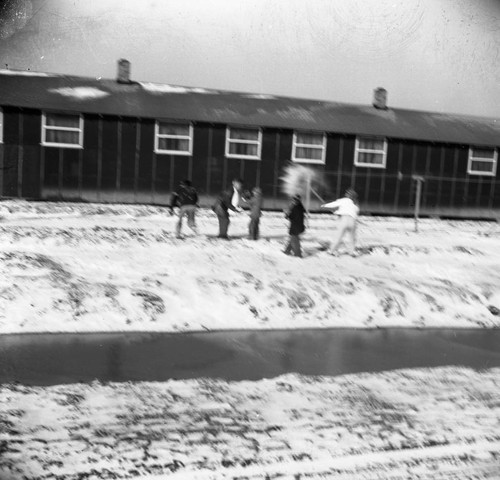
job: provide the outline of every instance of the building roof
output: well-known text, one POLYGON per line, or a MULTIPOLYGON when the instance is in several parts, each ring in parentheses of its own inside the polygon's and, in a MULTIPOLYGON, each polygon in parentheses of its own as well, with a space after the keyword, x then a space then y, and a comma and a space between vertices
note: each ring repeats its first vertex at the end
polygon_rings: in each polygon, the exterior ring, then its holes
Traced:
POLYGON ((160 119, 170 119, 265 127, 272 127, 362 135, 373 135, 395 138, 471 145, 500 146, 500 119, 392 108, 382 110, 369 105, 360 105, 278 96, 226 91, 143 82, 119 83, 112 79, 101 79, 33 72, 0 70, 0 105, 49 110, 160 119))

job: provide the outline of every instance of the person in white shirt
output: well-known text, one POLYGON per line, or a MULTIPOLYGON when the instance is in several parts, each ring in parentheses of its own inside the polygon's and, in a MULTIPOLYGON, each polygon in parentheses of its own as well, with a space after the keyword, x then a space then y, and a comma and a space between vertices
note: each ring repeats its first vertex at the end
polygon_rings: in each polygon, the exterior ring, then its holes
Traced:
POLYGON ((242 212, 241 204, 242 196, 242 194, 241 196, 243 181, 239 179, 234 179, 232 182, 233 194, 232 192, 231 202, 236 212, 242 212))
POLYGON ((352 245, 349 253, 354 256, 355 255, 356 241, 357 219, 359 214, 358 197, 357 193, 352 189, 348 189, 343 198, 321 205, 322 208, 332 209, 334 214, 338 215, 340 219, 339 225, 337 231, 336 237, 330 246, 329 253, 335 255, 346 234, 350 234, 352 241, 352 245))

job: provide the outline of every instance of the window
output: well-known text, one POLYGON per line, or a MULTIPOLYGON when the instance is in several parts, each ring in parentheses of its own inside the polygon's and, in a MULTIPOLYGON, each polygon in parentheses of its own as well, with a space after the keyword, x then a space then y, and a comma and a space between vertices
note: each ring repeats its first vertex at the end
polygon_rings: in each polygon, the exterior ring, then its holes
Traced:
POLYGON ((483 175, 494 176, 496 175, 497 159, 497 150, 493 148, 479 147, 471 147, 469 150, 468 173, 472 175, 483 175))
POLYGON ((0 109, 0 143, 3 143, 3 112, 1 108, 0 109))
POLYGON ((301 132, 294 132, 293 137, 292 157, 292 161, 296 162, 311 163, 317 163, 324 164, 325 162, 326 146, 326 135, 323 133, 301 132))
POLYGON ((355 143, 355 153, 354 164, 355 166, 372 168, 386 168, 387 141, 383 138, 365 137, 357 137, 355 143))
POLYGON ((154 149, 155 153, 182 155, 191 155, 192 153, 193 128, 191 124, 184 124, 170 123, 157 121, 155 125, 155 145, 154 149))
POLYGON ((42 113, 42 145, 47 146, 74 148, 83 148, 83 116, 78 114, 46 113, 42 113))
POLYGON ((262 133, 260 129, 254 128, 227 127, 226 132, 225 156, 233 158, 255 159, 260 160, 261 156, 262 133))

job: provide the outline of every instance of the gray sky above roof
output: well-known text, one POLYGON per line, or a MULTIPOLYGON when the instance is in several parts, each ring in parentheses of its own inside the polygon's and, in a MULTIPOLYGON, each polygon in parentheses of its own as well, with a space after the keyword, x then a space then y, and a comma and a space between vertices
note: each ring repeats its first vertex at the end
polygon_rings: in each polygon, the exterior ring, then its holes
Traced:
POLYGON ((131 73, 134 80, 318 99, 359 104, 370 104, 374 87, 383 86, 388 90, 388 104, 393 107, 496 117, 500 117, 500 2, 495 0, 168 0, 8 0, 0 10, 0 67, 4 67, 108 78, 116 76, 116 59, 123 57, 131 61, 131 73))

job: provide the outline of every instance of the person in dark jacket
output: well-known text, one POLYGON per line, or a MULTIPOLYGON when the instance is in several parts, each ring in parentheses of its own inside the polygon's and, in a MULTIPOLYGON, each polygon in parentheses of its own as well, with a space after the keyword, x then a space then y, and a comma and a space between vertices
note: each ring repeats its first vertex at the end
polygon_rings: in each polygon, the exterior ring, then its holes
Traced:
POLYGON ((219 238, 228 239, 228 229, 230 222, 228 209, 237 212, 242 212, 240 205, 242 190, 242 180, 235 179, 232 183, 232 189, 225 191, 220 194, 212 208, 218 217, 219 225, 219 238))
POLYGON ((174 207, 179 207, 178 215, 178 219, 176 227, 176 234, 177 238, 181 238, 181 232, 183 219, 186 215, 188 226, 196 233, 198 233, 195 221, 195 217, 198 204, 198 195, 196 190, 188 179, 181 181, 177 190, 172 195, 170 205, 170 213, 173 214, 174 207))
POLYGON ((262 196, 262 192, 260 188, 256 187, 252 191, 252 195, 247 201, 249 208, 250 221, 249 224, 249 238, 252 240, 258 240, 259 236, 259 226, 263 201, 262 196))
POLYGON ((305 213, 305 209, 301 201, 301 195, 295 195, 292 199, 289 209, 285 213, 286 218, 290 221, 290 226, 289 233, 290 237, 289 242, 284 251, 285 254, 290 255, 293 251, 293 256, 302 257, 302 254, 300 240, 300 236, 305 230, 304 219, 305 213))

